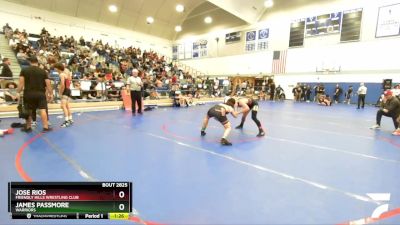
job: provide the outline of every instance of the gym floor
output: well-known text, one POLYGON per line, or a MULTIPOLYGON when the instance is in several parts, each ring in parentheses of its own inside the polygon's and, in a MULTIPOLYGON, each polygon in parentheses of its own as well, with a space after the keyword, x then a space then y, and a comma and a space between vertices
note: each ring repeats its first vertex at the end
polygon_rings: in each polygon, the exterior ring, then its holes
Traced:
MULTIPOLYGON (((219 141, 224 129, 216 120, 210 120, 206 137, 200 137, 201 122, 211 104, 182 108, 159 108, 132 118, 130 111, 112 111, 81 113, 74 112, 75 125, 67 128, 59 128, 63 118, 51 115, 54 131, 46 134, 39 133, 41 127, 29 134, 18 131, 0 138, 0 200, 0 224, 129 224, 135 223, 154 224, 350 224, 356 222, 387 224, 400 224, 400 137, 390 135, 394 129, 391 118, 383 117, 381 131, 369 130, 374 123, 377 108, 369 107, 358 111, 354 105, 335 105, 331 107, 318 106, 314 103, 296 103, 288 102, 261 102, 258 117, 266 129, 266 137, 256 138, 258 129, 249 116, 242 131, 233 129, 229 138, 234 146, 221 146, 219 141), (8 181, 133 181, 133 203, 138 216, 128 221, 41 221, 11 220, 7 212, 7 185, 8 181), (390 194, 389 202, 369 197, 368 193, 381 193, 390 194), (388 210, 383 210, 383 214, 372 217, 374 210, 388 203, 388 210)), ((18 119, 3 119, 0 128, 4 129, 18 119)), ((234 127, 240 123, 240 118, 228 117, 234 127)))

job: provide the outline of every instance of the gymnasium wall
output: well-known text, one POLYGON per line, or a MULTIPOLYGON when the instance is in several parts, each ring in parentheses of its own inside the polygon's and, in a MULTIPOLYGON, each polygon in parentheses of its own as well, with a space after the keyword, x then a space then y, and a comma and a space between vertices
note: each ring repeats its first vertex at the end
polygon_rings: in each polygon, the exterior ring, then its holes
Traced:
MULTIPOLYGON (((281 83, 284 88, 291 91, 291 86, 299 82, 344 82, 348 83, 352 82, 381 83, 383 78, 392 78, 396 83, 400 83, 400 65, 398 55, 400 51, 400 36, 380 38, 375 38, 375 34, 379 7, 399 3, 399 0, 356 0, 352 1, 344 0, 334 0, 291 10, 266 13, 258 24, 246 27, 242 27, 196 37, 191 39, 206 39, 210 42, 208 50, 209 54, 208 58, 189 60, 184 60, 185 64, 210 74, 219 75, 244 75, 248 74, 255 75, 266 75, 272 73, 272 59, 273 51, 287 49, 286 73, 282 75, 275 75, 276 83, 281 83), (290 26, 292 20, 339 11, 355 9, 356 8, 363 8, 363 14, 360 41, 354 42, 340 43, 340 34, 335 34, 305 38, 303 47, 288 49, 290 26), (269 28, 269 47, 267 51, 245 53, 245 30, 269 28), (234 31, 243 31, 241 42, 233 44, 224 44, 224 34, 234 31), (341 72, 325 74, 316 72, 317 67, 340 67, 341 72), (218 44, 215 40, 216 36, 220 40, 218 44)), ((185 40, 179 40, 175 43, 185 42, 185 40)), ((381 90, 371 91, 377 94, 381 90)))
MULTIPOLYGON (((358 84, 365 81, 370 88, 371 99, 367 98, 370 103, 375 102, 375 97, 381 93, 380 84, 383 79, 393 79, 394 83, 400 83, 400 65, 398 55, 400 51, 400 36, 380 38, 375 38, 375 34, 379 7, 399 3, 399 0, 334 0, 290 10, 267 13, 261 18, 259 24, 227 30, 190 38, 193 39, 205 39, 209 40, 208 58, 188 60, 183 61, 188 65, 207 74, 220 75, 268 75, 272 73, 272 58, 274 50, 288 50, 286 62, 286 73, 282 75, 275 75, 276 83, 281 85, 287 93, 288 98, 293 98, 291 90, 296 83, 322 82, 328 85, 339 83, 346 85, 351 84, 358 84), (340 34, 335 34, 305 38, 303 47, 288 49, 290 25, 293 20, 339 11, 349 10, 363 7, 363 15, 361 27, 361 36, 360 41, 354 42, 340 43, 340 34), (262 28, 269 28, 269 47, 267 51, 245 53, 245 31, 262 28), (241 43, 225 44, 225 34, 234 31, 243 31, 241 43), (339 73, 324 73, 316 72, 317 68, 330 67, 341 68, 339 73), (218 44, 215 40, 217 36, 220 40, 218 44)), ((185 42, 185 40, 179 40, 175 43, 185 42)))
POLYGON ((28 33, 40 34, 41 29, 44 27, 53 35, 64 35, 73 36, 78 40, 82 35, 87 42, 92 39, 96 40, 99 39, 103 40, 103 43, 107 42, 113 46, 126 47, 131 46, 140 47, 143 49, 151 49, 161 53, 171 58, 171 41, 153 36, 99 23, 70 16, 58 14, 5 1, 0 0, 0 16, 1 26, 8 22, 12 28, 25 28, 28 33))
MULTIPOLYGON (((343 91, 342 95, 339 98, 339 102, 343 102, 345 97, 345 93, 350 85, 353 86, 353 94, 351 98, 351 103, 357 103, 358 99, 358 96, 356 95, 357 91, 360 86, 360 83, 351 82, 345 83, 338 82, 338 83, 332 83, 328 82, 330 83, 324 83, 325 90, 326 94, 330 96, 333 101, 333 96, 335 91, 336 85, 337 84, 339 84, 343 91)), ((367 88, 367 94, 365 100, 367 104, 376 104, 382 93, 382 85, 377 83, 364 83, 367 88)), ((313 87, 315 86, 319 83, 310 82, 312 83, 306 82, 304 83, 313 87)), ((291 91, 286 93, 288 93, 288 95, 292 95, 291 91)), ((314 90, 312 90, 312 96, 314 96, 314 90)))

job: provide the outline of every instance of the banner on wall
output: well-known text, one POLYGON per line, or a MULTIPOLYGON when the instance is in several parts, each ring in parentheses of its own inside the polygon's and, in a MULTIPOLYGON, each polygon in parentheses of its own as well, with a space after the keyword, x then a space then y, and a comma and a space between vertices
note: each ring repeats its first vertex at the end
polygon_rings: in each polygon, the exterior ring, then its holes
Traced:
POLYGON ((191 59, 192 57, 192 42, 185 42, 184 47, 184 58, 187 59, 191 59))
POLYGON ((199 50, 200 46, 198 42, 194 42, 193 45, 193 58, 199 58, 199 50))
POLYGON ((241 31, 236 31, 238 32, 232 32, 225 35, 225 43, 228 44, 240 41, 241 39, 241 31))
POLYGON ((263 50, 267 50, 268 48, 269 29, 267 28, 263 29, 261 29, 257 31, 255 30, 251 31, 247 31, 246 34, 245 50, 246 52, 250 52, 258 50, 258 51, 263 50))
POLYGON ((178 46, 176 45, 174 46, 172 46, 172 56, 173 60, 177 60, 178 58, 178 46))
POLYGON ((257 36, 256 31, 249 31, 247 32, 246 33, 246 38, 245 51, 249 52, 251 51, 255 51, 256 49, 256 38, 257 36))
POLYGON ((204 39, 203 40, 199 40, 193 43, 193 58, 198 58, 207 57, 208 55, 208 41, 204 39))
POLYGON ((384 6, 379 8, 378 18, 376 32, 376 37, 383 37, 400 35, 400 3, 394 5, 384 6))
POLYGON ((257 48, 259 51, 262 50, 267 50, 268 48, 269 29, 267 28, 263 29, 260 29, 258 32, 258 44, 257 48))
POLYGON ((185 59, 185 53, 184 46, 183 44, 179 44, 178 47, 178 59, 185 59))

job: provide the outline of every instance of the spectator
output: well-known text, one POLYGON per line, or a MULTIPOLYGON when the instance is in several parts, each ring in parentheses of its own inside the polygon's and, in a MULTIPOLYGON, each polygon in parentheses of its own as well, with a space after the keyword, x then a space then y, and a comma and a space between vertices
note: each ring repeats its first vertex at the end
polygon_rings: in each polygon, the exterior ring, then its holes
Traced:
POLYGON ((240 89, 241 89, 239 84, 237 84, 235 88, 235 94, 238 95, 240 94, 240 89))
POLYGON ((317 94, 316 98, 317 96, 316 100, 318 101, 319 100, 319 96, 321 95, 325 95, 325 88, 323 84, 319 84, 317 88, 317 94))
MULTIPOLYGON (((165 58, 152 51, 143 51, 139 48, 130 47, 126 48, 115 48, 107 44, 103 44, 101 40, 86 42, 83 37, 76 40, 72 37, 62 36, 56 37, 51 36, 47 30, 43 27, 40 39, 36 42, 37 47, 32 48, 27 42, 27 34, 18 30, 12 33, 10 37, 15 39, 15 50, 19 57, 21 63, 29 65, 25 59, 35 54, 39 61, 39 66, 50 72, 52 67, 52 61, 56 62, 67 63, 69 71, 73 72, 73 77, 79 79, 82 74, 96 72, 92 80, 102 81, 101 74, 106 73, 105 79, 114 81, 117 80, 123 80, 123 74, 127 77, 131 75, 132 68, 144 71, 143 82, 146 83, 146 89, 150 89, 153 86, 158 86, 158 89, 163 88, 169 88, 170 83, 185 84, 190 88, 194 83, 200 84, 204 81, 198 77, 195 79, 188 71, 184 71, 176 65, 171 64, 167 66, 165 58), (147 73, 154 75, 154 79, 148 77, 147 73), (157 84, 153 83, 157 80, 157 84)), ((99 97, 103 94, 103 89, 101 84, 96 86, 92 86, 90 97, 94 98, 99 97)), ((206 86, 211 94, 213 85, 206 86)), ((89 91, 89 86, 84 89, 84 91, 89 91)))
MULTIPOLYGON (((384 98, 381 104, 381 108, 378 111, 376 117, 376 124, 370 128, 373 129, 380 129, 381 121, 381 119, 383 115, 392 118, 394 126, 396 130, 398 129, 399 125, 397 120, 400 114, 400 100, 393 96, 392 90, 388 90, 384 92, 384 98)), ((392 133, 394 134, 396 131, 392 133)))
POLYGON ((305 91, 306 87, 305 84, 300 84, 301 92, 301 93, 300 101, 306 101, 305 98, 305 91))
POLYGON ((198 89, 196 89, 194 97, 196 98, 200 98, 201 96, 201 91, 199 87, 198 89))
POLYGON ((293 88, 293 92, 295 100, 296 101, 300 101, 301 99, 302 93, 302 89, 300 85, 298 83, 294 89, 293 88))
POLYGON ((158 92, 154 89, 156 88, 152 88, 150 91, 150 98, 151 100, 155 100, 160 98, 158 92))
POLYGON ((360 109, 360 103, 362 103, 361 106, 361 108, 364 108, 365 103, 365 99, 367 92, 367 87, 363 84, 365 83, 360 83, 360 86, 357 92, 358 96, 358 105, 357 109, 360 109))
POLYGON ((337 105, 338 101, 339 103, 340 97, 341 96, 343 91, 341 87, 340 87, 338 83, 335 88, 334 99, 334 101, 337 105))
POLYGON ((279 84, 278 87, 277 87, 275 92, 276 92, 275 96, 279 101, 280 99, 282 94, 284 94, 284 90, 283 89, 279 84))
POLYGON ((353 87, 351 84, 345 94, 345 103, 350 104, 353 91, 353 87))
POLYGON ((310 102, 311 98, 311 86, 309 85, 307 85, 305 89, 305 100, 306 102, 310 102))
POLYGON ((11 30, 12 29, 7 22, 3 27, 3 31, 5 34, 7 30, 11 30))
POLYGON ((17 85, 13 82, 11 82, 6 84, 5 97, 6 102, 14 103, 18 101, 19 96, 17 92, 17 85))
POLYGON ((16 56, 17 56, 17 58, 21 63, 26 61, 27 60, 27 56, 23 49, 21 49, 23 48, 19 49, 19 51, 16 56))
POLYGON ((276 86, 273 80, 271 78, 269 81, 268 79, 269 86, 270 96, 270 100, 273 101, 275 100, 275 92, 276 86))
MULTIPOLYGON (((261 92, 260 90, 258 96, 259 100, 267 100, 267 96, 264 91, 261 90, 261 92)), ((270 98, 271 101, 274 99, 270 98)))
POLYGON ((328 106, 332 106, 332 102, 329 96, 330 95, 319 95, 318 103, 319 105, 328 106))
MULTIPOLYGON (((72 87, 71 91, 74 90, 79 92, 77 93, 82 93, 82 90, 80 82, 78 80, 74 80, 73 83, 73 89, 72 87)), ((76 99, 82 99, 82 94, 78 95, 74 95, 70 97, 75 100, 76 99)))
POLYGON ((9 66, 11 65, 11 62, 9 58, 3 58, 2 60, 2 64, 0 64, 1 73, 0 77, 0 84, 1 84, 0 88, 4 89, 7 83, 11 81, 10 80, 13 76, 12 72, 9 66), (7 78, 5 79, 1 79, 2 78, 7 78))
POLYGON ((395 85, 393 89, 392 88, 393 96, 395 96, 400 99, 400 84, 396 84, 398 85, 395 85))
POLYGON ((115 101, 119 100, 120 94, 120 90, 117 89, 119 88, 116 88, 114 84, 110 82, 108 87, 107 90, 107 98, 110 100, 115 101))

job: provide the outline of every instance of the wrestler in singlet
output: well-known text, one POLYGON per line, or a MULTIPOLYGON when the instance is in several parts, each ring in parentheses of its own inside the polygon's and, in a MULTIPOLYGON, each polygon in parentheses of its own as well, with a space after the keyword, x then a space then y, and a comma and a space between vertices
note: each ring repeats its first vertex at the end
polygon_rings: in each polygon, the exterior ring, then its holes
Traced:
POLYGON ((237 126, 236 129, 242 129, 248 113, 249 113, 251 109, 252 113, 252 119, 256 124, 259 130, 257 137, 261 137, 265 135, 264 129, 263 129, 260 121, 258 120, 257 115, 259 107, 258 101, 257 101, 252 98, 239 98, 238 101, 238 107, 241 107, 243 115, 242 118, 240 125, 237 126))

